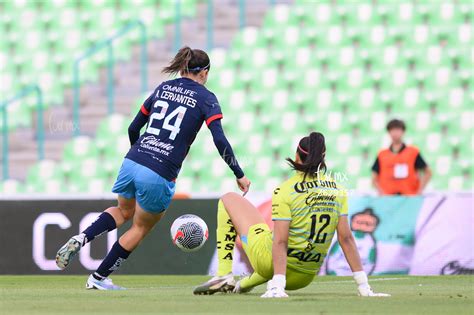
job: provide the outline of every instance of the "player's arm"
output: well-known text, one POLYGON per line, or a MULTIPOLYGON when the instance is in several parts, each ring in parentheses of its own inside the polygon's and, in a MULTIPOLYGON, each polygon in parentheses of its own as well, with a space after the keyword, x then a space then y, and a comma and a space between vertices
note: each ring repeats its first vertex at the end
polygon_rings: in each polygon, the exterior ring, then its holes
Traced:
POLYGON ((132 122, 128 128, 128 134, 131 145, 132 145, 139 139, 140 135, 140 130, 148 121, 153 101, 153 97, 154 93, 147 98, 136 115, 132 122))
POLYGON ((272 257, 274 269, 273 279, 268 282, 266 293, 261 297, 268 298, 272 298, 289 297, 285 292, 286 282, 286 277, 287 255, 288 248, 289 230, 291 219, 290 205, 285 199, 285 194, 280 187, 275 189, 272 198, 272 219, 274 222, 273 238, 272 253, 272 257))
POLYGON ((226 163, 231 169, 236 177, 236 178, 240 178, 244 177, 244 174, 238 163, 238 162, 234 154, 233 150, 224 133, 220 119, 219 120, 215 120, 211 122, 208 126, 211 132, 213 139, 215 145, 218 150, 220 155, 226 163))
POLYGON ((219 153, 222 158, 231 169, 236 177, 238 185, 242 192, 247 193, 250 185, 250 181, 246 178, 234 154, 233 150, 224 133, 220 119, 216 119, 207 124, 210 130, 213 138, 214 143, 219 152, 219 153))
POLYGON ((346 214, 339 217, 337 229, 338 241, 343 251, 347 261, 353 273, 354 280, 355 280, 358 286, 359 295, 362 296, 391 296, 383 293, 374 293, 371 288, 369 284, 367 274, 363 270, 361 260, 357 248, 356 244, 349 226, 348 220, 346 214))
POLYGON ((430 180, 432 176, 432 172, 430 168, 428 167, 427 167, 423 170, 423 174, 420 179, 420 183, 419 194, 423 194, 422 193, 430 180))
MULTIPOLYGON (((288 245, 289 231, 290 221, 284 220, 274 221, 273 239, 272 252, 272 256, 274 268, 274 273, 273 282, 279 278, 286 279, 286 275, 287 255, 288 245)), ((281 286, 284 290, 285 285, 281 286)))
POLYGON ((343 251, 347 261, 351 269, 355 273, 364 271, 363 270, 360 258, 354 238, 351 231, 348 223, 348 219, 346 215, 339 216, 339 219, 337 229, 337 233, 338 241, 343 251))

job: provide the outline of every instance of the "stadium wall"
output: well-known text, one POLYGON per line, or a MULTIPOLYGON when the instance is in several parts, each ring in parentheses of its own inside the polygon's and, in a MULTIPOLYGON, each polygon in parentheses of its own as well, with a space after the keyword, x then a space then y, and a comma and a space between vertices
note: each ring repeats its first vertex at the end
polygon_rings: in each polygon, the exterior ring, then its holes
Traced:
MULTIPOLYGON (((28 200, 19 202, 18 200, 0 200, 0 244, 3 249, 0 258, 0 274, 53 274, 57 273, 74 274, 84 274, 96 269, 108 250, 119 236, 127 229, 129 225, 124 225, 117 231, 113 231, 95 240, 91 246, 86 245, 81 251, 79 257, 64 271, 58 271, 54 260, 57 249, 71 237, 86 227, 97 217, 99 209, 105 209, 116 204, 116 199, 78 200, 45 200, 28 200)), ((119 272, 127 274, 206 274, 215 246, 215 239, 217 199, 196 199, 192 200, 174 200, 163 219, 132 254, 119 272), (184 253, 172 244, 170 234, 170 225, 177 217, 187 213, 198 214, 207 223, 210 233, 208 241, 200 251, 195 253, 184 253)))
MULTIPOLYGON (((386 197, 352 196, 350 200, 349 218, 366 271, 371 274, 431 274, 466 274, 474 272, 474 217, 472 193, 431 194, 423 197, 386 197)), ((116 203, 113 198, 90 200, 53 199, 31 200, 0 200, 0 243, 3 249, 0 258, 0 274, 50 274, 59 273, 54 261, 55 252, 71 235, 76 234, 96 218, 98 209, 104 209, 116 203)), ((119 272, 126 274, 212 274, 216 267, 215 254, 215 235, 217 198, 203 199, 175 200, 164 218, 131 256, 119 272), (172 244, 168 229, 174 219, 185 213, 197 214, 207 222, 210 231, 208 243, 197 253, 183 253, 172 244)), ((85 274, 96 268, 107 251, 128 226, 100 238, 82 249, 78 258, 63 274, 85 274)), ((338 245, 334 244, 320 274, 346 275, 350 272, 338 245)), ((239 274, 249 272, 249 264, 238 245, 234 260, 234 273, 239 274)), ((261 196, 252 200, 270 224, 271 199, 261 196)))

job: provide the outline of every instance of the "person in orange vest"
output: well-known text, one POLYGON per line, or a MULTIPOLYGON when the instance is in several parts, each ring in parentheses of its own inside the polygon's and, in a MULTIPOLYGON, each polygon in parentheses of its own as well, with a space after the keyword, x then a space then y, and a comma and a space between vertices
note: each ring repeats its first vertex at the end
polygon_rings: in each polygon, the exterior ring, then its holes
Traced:
POLYGON ((431 177, 432 173, 426 162, 422 157, 417 147, 405 144, 402 139, 406 129, 405 123, 401 120, 395 119, 389 122, 386 127, 392 142, 389 148, 383 149, 379 152, 377 157, 372 167, 372 180, 375 187, 381 195, 417 195, 422 193, 431 177))

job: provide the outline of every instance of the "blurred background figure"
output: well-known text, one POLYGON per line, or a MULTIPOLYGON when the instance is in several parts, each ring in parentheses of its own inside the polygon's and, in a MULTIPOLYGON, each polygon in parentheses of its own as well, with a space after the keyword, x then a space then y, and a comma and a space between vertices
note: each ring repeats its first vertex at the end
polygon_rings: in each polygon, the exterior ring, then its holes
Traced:
POLYGON ((403 195, 412 195, 421 194, 426 186, 432 175, 430 168, 422 157, 418 148, 404 143, 403 138, 406 128, 405 124, 402 120, 394 119, 388 123, 386 128, 391 140, 390 148, 382 149, 379 153, 372 167, 372 177, 374 186, 381 195, 392 195, 396 194, 403 195))

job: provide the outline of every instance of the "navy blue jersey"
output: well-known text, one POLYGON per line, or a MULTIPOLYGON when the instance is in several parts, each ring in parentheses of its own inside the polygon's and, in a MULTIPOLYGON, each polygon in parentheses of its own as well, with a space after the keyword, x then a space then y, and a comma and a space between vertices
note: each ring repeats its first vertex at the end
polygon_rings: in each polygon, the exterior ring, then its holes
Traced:
POLYGON ((169 181, 175 180, 192 143, 204 122, 208 125, 213 121, 223 118, 222 113, 216 96, 202 85, 188 78, 179 78, 161 83, 146 100, 141 108, 141 112, 149 118, 146 130, 132 146, 125 157, 151 169, 169 181))

